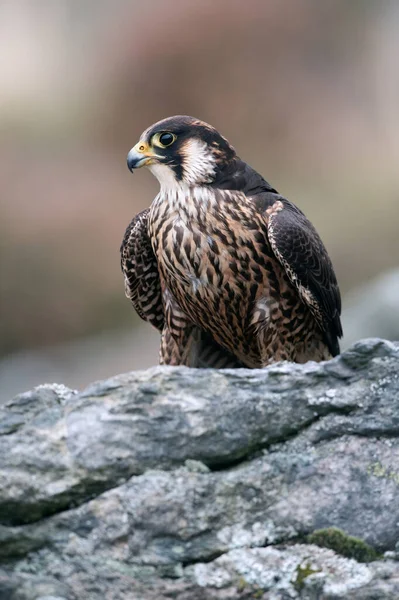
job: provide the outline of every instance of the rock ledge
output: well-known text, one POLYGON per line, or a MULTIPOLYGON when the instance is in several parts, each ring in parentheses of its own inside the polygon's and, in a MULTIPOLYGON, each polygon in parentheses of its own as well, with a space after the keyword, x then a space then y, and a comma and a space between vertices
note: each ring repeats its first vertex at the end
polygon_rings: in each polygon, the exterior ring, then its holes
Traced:
POLYGON ((199 370, 159 367, 97 382, 79 394, 60 385, 44 385, 18 396, 0 408, 0 600, 152 600, 249 599, 280 600, 293 599, 322 600, 399 598, 399 564, 396 560, 399 535, 399 344, 375 339, 361 341, 328 363, 299 365, 281 363, 263 370, 199 370), (322 539, 326 549, 310 543, 322 539), (331 527, 343 531, 330 536, 331 527))

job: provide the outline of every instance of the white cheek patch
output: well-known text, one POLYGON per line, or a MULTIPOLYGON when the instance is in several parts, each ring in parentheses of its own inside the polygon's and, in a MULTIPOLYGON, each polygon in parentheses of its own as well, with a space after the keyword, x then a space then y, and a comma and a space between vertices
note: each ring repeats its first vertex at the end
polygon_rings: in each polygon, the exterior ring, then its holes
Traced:
POLYGON ((182 148, 183 170, 183 179, 186 184, 190 186, 199 185, 212 182, 216 171, 216 161, 214 156, 205 142, 195 138, 187 141, 182 148))

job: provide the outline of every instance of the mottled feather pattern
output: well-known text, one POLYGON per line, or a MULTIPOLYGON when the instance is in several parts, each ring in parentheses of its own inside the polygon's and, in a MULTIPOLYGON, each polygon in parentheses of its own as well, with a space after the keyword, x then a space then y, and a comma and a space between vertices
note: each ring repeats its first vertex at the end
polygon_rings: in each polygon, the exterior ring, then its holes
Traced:
MULTIPOLYGON (((291 203, 285 200, 284 209, 273 213, 270 217, 268 230, 271 247, 285 269, 291 281, 297 288, 302 299, 308 306, 322 329, 327 333, 332 333, 336 337, 342 337, 342 329, 340 321, 341 301, 338 285, 330 259, 320 238, 313 226, 301 211, 291 203)), ((339 351, 339 345, 327 335, 329 348, 332 355, 336 355, 339 351)))
POLYGON ((164 316, 162 308, 161 286, 159 276, 157 262, 153 253, 148 231, 147 224, 149 209, 146 209, 134 217, 126 230, 121 247, 121 265, 125 280, 125 293, 132 303, 139 316, 161 331, 164 325, 164 316))
POLYGON ((329 354, 322 341, 323 335, 303 301, 299 298, 288 275, 273 252, 268 237, 268 214, 257 210, 256 204, 240 192, 208 190, 208 200, 204 202, 204 191, 183 188, 158 195, 152 206, 149 217, 150 234, 164 284, 172 293, 191 321, 206 331, 221 345, 237 356, 246 366, 259 367, 277 359, 304 360, 310 347, 315 355, 328 358, 329 354), (260 348, 259 335, 263 340, 260 348))
MULTIPOLYGON (((134 217, 126 230, 120 250, 121 254, 121 266, 125 281, 125 291, 126 295, 141 318, 148 322, 162 333, 165 325, 165 313, 168 320, 168 328, 163 334, 163 344, 169 344, 170 353, 175 352, 176 340, 172 334, 178 332, 182 322, 187 323, 187 319, 181 311, 171 315, 171 293, 162 294, 157 262, 151 246, 148 230, 148 220, 149 208, 134 217)), ((222 348, 205 332, 191 326, 190 352, 185 356, 185 363, 189 366, 207 368, 236 368, 244 365, 234 355, 222 348)), ((184 361, 179 360, 179 365, 184 361)))

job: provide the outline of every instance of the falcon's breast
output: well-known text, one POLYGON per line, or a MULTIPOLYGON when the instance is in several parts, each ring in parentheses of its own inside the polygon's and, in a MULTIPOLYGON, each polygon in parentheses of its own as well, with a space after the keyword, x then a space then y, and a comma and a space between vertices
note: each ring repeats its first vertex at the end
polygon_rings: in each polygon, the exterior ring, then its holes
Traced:
MULTIPOLYGON (((162 332, 165 322, 165 318, 158 264, 151 243, 148 228, 148 221, 150 209, 146 209, 133 218, 126 230, 120 250, 121 256, 121 266, 125 281, 125 293, 140 317, 162 332)), ((201 328, 195 333, 196 341, 196 347, 193 353, 193 360, 190 366, 205 368, 236 368, 244 366, 235 356, 217 344, 213 338, 201 328)))
POLYGON ((218 343, 227 348, 249 366, 262 367, 262 358, 255 332, 267 322, 270 342, 274 341, 279 330, 283 331, 287 320, 294 322, 299 334, 301 318, 305 328, 311 319, 288 276, 271 249, 267 229, 269 217, 281 204, 278 196, 271 198, 272 205, 261 215, 255 202, 239 192, 182 188, 178 191, 161 193, 151 207, 149 218, 150 235, 162 277, 179 304, 194 323, 211 334, 218 343))

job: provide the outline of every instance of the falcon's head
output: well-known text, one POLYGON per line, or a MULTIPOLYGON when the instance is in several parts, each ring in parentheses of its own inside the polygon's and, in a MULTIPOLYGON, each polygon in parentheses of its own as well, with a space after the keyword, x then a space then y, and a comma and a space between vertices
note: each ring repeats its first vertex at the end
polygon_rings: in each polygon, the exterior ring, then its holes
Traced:
POLYGON ((148 166, 151 171, 157 178, 163 188, 169 188, 179 184, 185 184, 190 187, 214 184, 232 169, 236 154, 234 149, 225 138, 220 135, 213 127, 197 119, 187 116, 173 116, 156 123, 144 131, 139 141, 130 151, 127 158, 127 163, 130 170, 144 166, 148 166))

